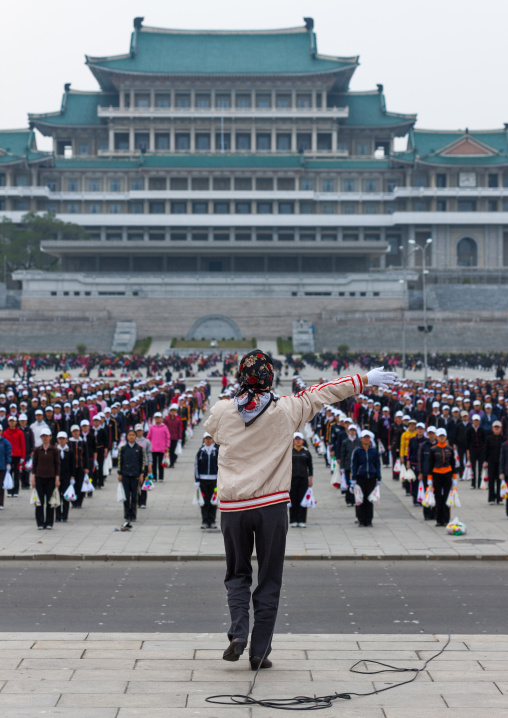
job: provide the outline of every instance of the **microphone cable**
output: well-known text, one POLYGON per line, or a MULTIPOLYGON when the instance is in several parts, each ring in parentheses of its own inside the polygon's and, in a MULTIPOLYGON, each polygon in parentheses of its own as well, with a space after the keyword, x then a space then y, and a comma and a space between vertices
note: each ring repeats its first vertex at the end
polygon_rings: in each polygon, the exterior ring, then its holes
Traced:
POLYGON ((290 698, 256 699, 251 695, 255 687, 256 679, 273 637, 273 630, 272 635, 257 670, 250 690, 246 695, 238 694, 226 694, 211 696, 205 699, 209 703, 217 705, 255 705, 267 708, 283 710, 318 710, 332 707, 334 701, 340 699, 349 700, 353 697, 364 697, 381 693, 414 682, 433 660, 441 656, 451 642, 451 635, 448 636, 445 644, 438 652, 426 660, 421 668, 399 668, 383 662, 369 659, 360 659, 350 668, 350 672, 367 676, 385 673, 414 673, 413 677, 386 687, 364 693, 353 692, 335 693, 324 696, 297 696, 290 698), (370 664, 380 666, 380 670, 360 670, 356 667, 361 663, 370 664))

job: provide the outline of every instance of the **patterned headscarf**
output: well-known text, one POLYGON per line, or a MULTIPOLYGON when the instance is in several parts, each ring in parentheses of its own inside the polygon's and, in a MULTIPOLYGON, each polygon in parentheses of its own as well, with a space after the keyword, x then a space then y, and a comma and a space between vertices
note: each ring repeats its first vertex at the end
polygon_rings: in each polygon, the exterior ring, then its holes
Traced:
POLYGON ((235 397, 236 407, 247 426, 251 425, 268 407, 273 400, 279 398, 271 392, 274 375, 274 368, 273 361, 270 356, 259 350, 254 350, 245 355, 240 362, 238 380, 240 387, 235 397))

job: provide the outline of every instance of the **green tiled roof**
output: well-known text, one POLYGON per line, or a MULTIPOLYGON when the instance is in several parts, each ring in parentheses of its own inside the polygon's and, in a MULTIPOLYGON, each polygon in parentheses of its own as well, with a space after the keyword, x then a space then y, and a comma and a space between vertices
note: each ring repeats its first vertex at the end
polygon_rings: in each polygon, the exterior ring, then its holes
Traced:
POLYGON ((506 129, 498 130, 484 130, 474 131, 464 130, 450 131, 428 130, 412 130, 409 135, 408 146, 408 151, 413 153, 417 161, 433 164, 456 166, 470 165, 475 166, 508 164, 508 142, 506 129), (494 153, 489 155, 442 155, 443 151, 463 139, 469 139, 479 144, 494 153))
POLYGON ((68 92, 64 92, 60 111, 51 113, 29 114, 29 120, 38 128, 46 125, 57 126, 97 126, 102 124, 98 116, 97 108, 100 106, 118 106, 118 95, 114 93, 96 92, 85 92, 69 90, 68 92))
POLYGON ((32 129, 17 129, 15 130, 6 130, 0 131, 0 164, 4 165, 18 163, 23 161, 30 162, 34 162, 52 157, 51 153, 39 152, 37 151, 34 133, 32 129))
POLYGON ((384 94, 378 90, 366 92, 352 92, 340 93, 336 96, 338 106, 349 106, 349 115, 344 124, 347 126, 360 127, 406 125, 413 125, 416 120, 416 114, 406 114, 392 113, 386 111, 384 94))
POLYGON ((105 68, 111 71, 158 74, 265 74, 288 73, 292 74, 326 72, 357 67, 358 57, 346 58, 323 56, 317 54, 315 33, 303 27, 285 30, 263 31, 187 31, 142 27, 132 33, 131 52, 125 55, 106 57, 95 57, 87 56, 86 61, 93 68, 105 68))

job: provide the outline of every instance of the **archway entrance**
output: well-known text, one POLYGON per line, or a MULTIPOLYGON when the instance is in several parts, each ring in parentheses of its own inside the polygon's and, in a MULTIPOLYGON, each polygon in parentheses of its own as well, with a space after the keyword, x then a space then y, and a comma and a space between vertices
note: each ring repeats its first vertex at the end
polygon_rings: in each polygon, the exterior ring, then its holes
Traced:
POLYGON ((229 339, 242 340, 242 333, 235 321, 225 315, 215 314, 201 317, 193 324, 187 335, 187 340, 215 340, 229 339))
POLYGON ((478 253, 477 244, 475 240, 469 237, 464 237, 457 244, 457 265, 460 267, 475 267, 478 263, 478 253))

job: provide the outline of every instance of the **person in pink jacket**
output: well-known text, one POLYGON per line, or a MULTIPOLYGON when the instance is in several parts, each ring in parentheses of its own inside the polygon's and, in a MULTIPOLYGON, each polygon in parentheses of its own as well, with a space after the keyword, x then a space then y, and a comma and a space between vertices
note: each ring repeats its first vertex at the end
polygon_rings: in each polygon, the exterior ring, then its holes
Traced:
POLYGON ((170 468, 173 468, 177 460, 177 455, 175 451, 179 441, 182 442, 183 434, 183 424, 182 420, 178 414, 178 404, 171 404, 169 408, 169 412, 164 421, 165 425, 167 426, 170 433, 171 440, 170 445, 170 468))
POLYGON ((164 456, 169 456, 170 440, 170 434, 168 428, 162 421, 162 414, 158 411, 154 415, 155 423, 151 425, 146 438, 152 443, 153 469, 154 481, 164 481, 164 469, 163 462, 164 456))

